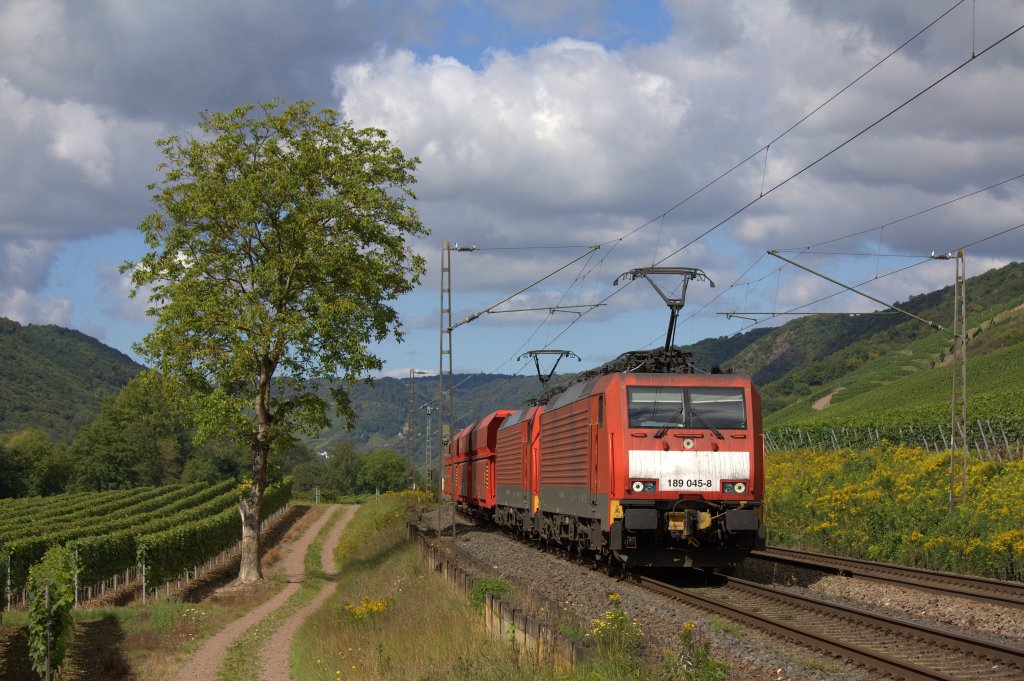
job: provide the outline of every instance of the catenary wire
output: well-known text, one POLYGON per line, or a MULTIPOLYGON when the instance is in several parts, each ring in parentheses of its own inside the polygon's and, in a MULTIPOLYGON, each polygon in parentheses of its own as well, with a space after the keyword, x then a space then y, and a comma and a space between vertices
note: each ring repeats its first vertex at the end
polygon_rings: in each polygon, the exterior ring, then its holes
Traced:
MULTIPOLYGON (((790 132, 894 55, 965 1, 960 0, 873 66, 768 143, 737 164, 657 216, 617 238, 599 244, 599 246, 611 245, 597 264, 601 266, 617 245, 630 236, 659 220, 663 220, 665 215, 675 210, 743 165, 790 132)), ((751 206, 759 200, 781 187, 870 130, 960 70, 975 58, 983 55, 1024 28, 1023 24, 967 60, 915 95, 879 119, 799 171, 787 178, 736 211, 725 219, 660 260, 656 264, 663 263, 751 206)), ((559 269, 491 307, 496 307, 553 275, 581 258, 577 258, 559 269)), ((545 348, 559 338, 581 319, 588 311, 571 321, 566 327, 547 343, 545 348)), ((630 281, 601 300, 602 305, 623 290, 632 282, 630 281)), ((581 277, 577 276, 566 295, 581 277)), ((503 247, 495 247, 487 250, 498 250, 503 247)), ((503 250, 515 250, 512 246, 503 250)), ((508 362, 504 361, 499 367, 508 362)))
POLYGON ((976 55, 966 60, 858 132, 788 177, 734 211, 728 216, 703 232, 667 256, 658 261, 659 265, 681 252, 697 241, 711 233, 764 198, 787 184, 829 157, 892 116, 961 70, 976 59, 982 56, 1004 42, 1024 28, 1022 24, 994 42, 976 55))
MULTIPOLYGON (((984 49, 958 65, 906 100, 858 132, 788 177, 745 204, 723 219, 668 255, 657 261, 656 265, 662 264, 720 227, 758 202, 762 199, 801 175, 863 135, 901 110, 961 70, 977 58, 982 56, 1004 42, 1024 28, 1023 23, 993 42, 984 49)), ((588 313, 585 313, 572 321, 557 335, 549 342, 554 342, 588 313)), ((626 237, 653 223, 656 217, 615 241, 613 248, 626 237)), ((600 303, 605 303, 635 280, 632 280, 605 297, 600 303)), ((694 193, 665 212, 675 209, 697 194, 694 193)), ((723 175, 701 188, 698 193, 723 177, 723 175)))

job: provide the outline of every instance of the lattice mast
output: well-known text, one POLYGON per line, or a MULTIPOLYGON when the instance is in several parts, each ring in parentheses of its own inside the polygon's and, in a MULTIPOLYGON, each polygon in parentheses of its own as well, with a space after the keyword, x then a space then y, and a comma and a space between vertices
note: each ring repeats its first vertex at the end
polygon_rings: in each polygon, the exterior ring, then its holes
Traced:
MULTIPOLYGON (((445 448, 452 435, 453 417, 452 331, 451 307, 451 242, 445 239, 442 244, 440 282, 440 341, 439 374, 438 427, 439 436, 438 459, 439 481, 443 481, 444 452, 445 448)), ((454 484, 455 468, 453 464, 448 482, 448 489, 452 496, 451 514, 453 535, 455 530, 455 505, 454 484)))
POLYGON ((950 479, 949 506, 952 510, 966 491, 967 421, 967 390, 966 269, 964 249, 959 249, 956 254, 956 275, 954 288, 953 345, 950 456, 950 479))

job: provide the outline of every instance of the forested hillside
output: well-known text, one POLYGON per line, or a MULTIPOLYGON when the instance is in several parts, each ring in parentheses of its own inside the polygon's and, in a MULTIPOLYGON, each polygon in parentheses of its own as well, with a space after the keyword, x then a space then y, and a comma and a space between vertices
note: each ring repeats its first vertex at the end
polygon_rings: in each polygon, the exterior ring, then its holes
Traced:
MULTIPOLYGON (((421 460, 424 454, 424 434, 427 418, 425 409, 418 409, 428 404, 435 408, 439 389, 437 375, 416 378, 413 382, 415 415, 411 445, 406 437, 409 401, 409 379, 380 378, 369 384, 357 384, 352 391, 352 400, 358 416, 352 431, 346 431, 344 422, 336 420, 332 427, 320 433, 319 437, 306 442, 315 451, 329 450, 343 441, 349 441, 362 450, 385 446, 393 447, 402 452, 412 451, 414 461, 421 460)), ((455 397, 455 429, 460 428, 495 409, 504 408, 516 408, 542 391, 536 376, 512 376, 488 374, 473 375, 455 374, 453 383, 458 386, 455 397)), ((432 418, 432 432, 436 438, 437 419, 435 414, 432 418)))
POLYGON ((9 432, 30 427, 42 429, 59 441, 70 441, 79 429, 97 417, 105 398, 114 394, 143 368, 125 355, 80 332, 51 325, 23 325, 0 316, 0 432, 9 432))
MULTIPOLYGON (((822 315, 799 318, 765 332, 759 328, 728 341, 740 350, 730 357, 720 357, 717 363, 733 372, 751 375, 760 387, 766 413, 771 414, 830 385, 841 384, 844 376, 892 352, 899 352, 918 340, 934 335, 934 330, 925 324, 901 314, 886 311, 880 314, 853 316, 822 315), (752 342, 742 343, 736 339, 757 334, 752 342)), ((1024 340, 1024 327, 1018 317, 1006 314, 1024 300, 1024 264, 1014 263, 969 279, 967 283, 968 315, 976 328, 970 344, 970 355, 979 356, 1024 340), (977 330, 985 327, 998 315, 1003 315, 991 331, 980 335, 977 330)), ((950 286, 895 303, 899 307, 946 327, 952 323, 953 292, 950 286)), ((942 361, 945 346, 940 341, 923 361, 927 368, 942 361)))

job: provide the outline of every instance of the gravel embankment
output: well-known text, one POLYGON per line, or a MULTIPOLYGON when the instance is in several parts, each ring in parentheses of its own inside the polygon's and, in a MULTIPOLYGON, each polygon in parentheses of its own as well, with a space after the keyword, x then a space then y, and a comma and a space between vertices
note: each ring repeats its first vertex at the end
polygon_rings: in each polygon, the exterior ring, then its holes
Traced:
MULTIPOLYGON (((471 559, 480 576, 494 576, 517 585, 519 598, 545 611, 551 621, 558 622, 565 607, 584 624, 601 617, 609 610, 608 594, 615 593, 621 597, 620 605, 630 616, 639 618, 643 627, 645 644, 649 653, 659 659, 678 650, 677 634, 687 621, 695 622, 702 637, 710 642, 713 655, 731 665, 730 678, 807 681, 874 679, 873 675, 832 658, 824 657, 805 648, 784 642, 658 595, 518 542, 498 532, 473 525, 460 518, 457 544, 459 551, 471 559)), ((433 518, 424 516, 422 525, 434 527, 433 518)), ((450 520, 445 512, 441 518, 450 520)))

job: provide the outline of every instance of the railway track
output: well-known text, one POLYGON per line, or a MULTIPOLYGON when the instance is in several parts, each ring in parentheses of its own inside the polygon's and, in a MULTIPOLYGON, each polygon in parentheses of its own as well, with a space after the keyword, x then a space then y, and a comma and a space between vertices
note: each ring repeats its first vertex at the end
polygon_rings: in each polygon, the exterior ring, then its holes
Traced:
MULTIPOLYGON (((677 586, 637 572, 631 572, 620 576, 646 589, 698 608, 759 629, 767 633, 859 666, 878 678, 955 681, 981 679, 996 681, 1024 680, 1024 648, 940 629, 928 625, 874 613, 854 606, 835 603, 736 578, 714 577, 721 582, 699 585, 677 586)), ((603 567, 551 547, 541 547, 549 552, 580 564, 603 567)))
POLYGON ((897 585, 949 596, 964 597, 1009 607, 1024 608, 1024 584, 951 573, 921 569, 789 549, 770 547, 766 551, 751 551, 750 557, 801 567, 825 571, 835 574, 897 585))
POLYGON ((680 587, 635 574, 634 579, 643 587, 672 598, 750 625, 830 655, 849 660, 881 676, 885 675, 910 681, 987 679, 1020 681, 1024 676, 1024 649, 994 643, 868 612, 861 609, 829 602, 734 578, 716 587, 680 587))

